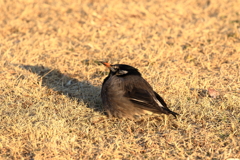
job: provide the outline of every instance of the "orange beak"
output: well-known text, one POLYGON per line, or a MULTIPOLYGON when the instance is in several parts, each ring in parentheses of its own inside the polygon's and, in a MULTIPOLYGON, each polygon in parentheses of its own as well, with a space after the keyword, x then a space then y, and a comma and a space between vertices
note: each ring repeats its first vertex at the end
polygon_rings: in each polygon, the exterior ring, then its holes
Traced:
POLYGON ((111 64, 106 62, 99 62, 101 63, 107 67, 110 68, 111 66, 111 64))

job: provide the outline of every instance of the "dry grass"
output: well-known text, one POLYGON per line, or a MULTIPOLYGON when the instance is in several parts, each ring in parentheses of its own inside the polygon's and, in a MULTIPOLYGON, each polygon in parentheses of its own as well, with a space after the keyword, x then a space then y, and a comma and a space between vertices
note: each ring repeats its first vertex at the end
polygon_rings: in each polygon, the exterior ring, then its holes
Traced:
POLYGON ((167 1, 149 0, 134 1, 122 0, 86 0, 74 1, 44 0, 6 1, 0 0, 0 153, 1 159, 151 159, 209 159, 214 160, 240 157, 240 23, 239 0, 208 1, 196 0, 171 0, 167 1), (177 120, 170 116, 146 117, 138 121, 107 119, 101 109, 100 90, 102 82, 108 71, 95 60, 103 60, 113 63, 123 63, 132 65, 138 68, 153 87, 166 101, 171 109, 181 114, 177 120), (190 88, 199 89, 206 89, 210 87, 222 92, 222 96, 218 99, 198 96, 197 90, 191 92, 190 88))

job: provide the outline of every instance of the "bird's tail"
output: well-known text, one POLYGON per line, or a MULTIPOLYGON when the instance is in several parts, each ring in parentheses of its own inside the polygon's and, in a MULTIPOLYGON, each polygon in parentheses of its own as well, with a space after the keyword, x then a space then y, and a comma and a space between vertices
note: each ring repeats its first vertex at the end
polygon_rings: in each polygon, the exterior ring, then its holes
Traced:
POLYGON ((176 119, 179 114, 170 110, 171 109, 165 108, 164 109, 164 113, 168 115, 171 114, 172 114, 176 119))
POLYGON ((175 112, 171 111, 170 112, 169 114, 172 114, 176 119, 179 114, 175 112))

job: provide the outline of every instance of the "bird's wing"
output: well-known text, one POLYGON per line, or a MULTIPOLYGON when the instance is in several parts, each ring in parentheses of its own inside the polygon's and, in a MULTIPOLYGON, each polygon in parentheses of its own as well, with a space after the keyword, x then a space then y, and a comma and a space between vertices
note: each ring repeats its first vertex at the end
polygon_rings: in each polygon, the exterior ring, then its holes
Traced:
POLYGON ((165 107, 167 107, 167 105, 163 99, 159 94, 154 91, 154 93, 159 102, 165 107))
POLYGON ((132 102, 137 104, 145 109, 147 108, 149 110, 155 110, 163 107, 167 105, 166 104, 160 96, 156 93, 153 90, 149 83, 141 77, 137 76, 131 76, 130 78, 126 78, 125 80, 125 84, 124 89, 126 91, 124 96, 128 98, 132 102))
POLYGON ((130 101, 136 104, 139 104, 136 106, 140 106, 142 109, 146 109, 152 111, 158 110, 159 108, 164 107, 158 99, 152 94, 147 90, 141 88, 135 87, 133 87, 132 90, 128 90, 125 94, 124 96, 128 98, 130 101))
POLYGON ((146 110, 157 113, 163 113, 177 115, 177 113, 173 112, 169 109, 164 101, 152 88, 148 83, 148 82, 143 79, 138 79, 138 80, 132 87, 126 86, 126 91, 124 95, 126 97, 134 104, 135 104, 135 106, 140 108, 146 110))

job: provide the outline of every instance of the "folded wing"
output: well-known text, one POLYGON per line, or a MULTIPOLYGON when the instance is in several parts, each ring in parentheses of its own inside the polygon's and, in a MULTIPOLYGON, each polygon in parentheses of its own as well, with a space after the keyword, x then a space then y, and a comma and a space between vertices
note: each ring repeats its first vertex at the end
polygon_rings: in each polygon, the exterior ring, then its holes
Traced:
POLYGON ((178 114, 169 110, 165 102, 164 101, 157 93, 153 91, 152 87, 148 84, 148 82, 143 79, 142 80, 140 83, 138 80, 137 84, 139 85, 133 85, 135 86, 131 87, 126 86, 126 92, 124 96, 128 98, 131 102, 135 104, 135 106, 140 108, 146 110, 150 111, 154 113, 160 113, 171 114, 176 117, 178 114))

